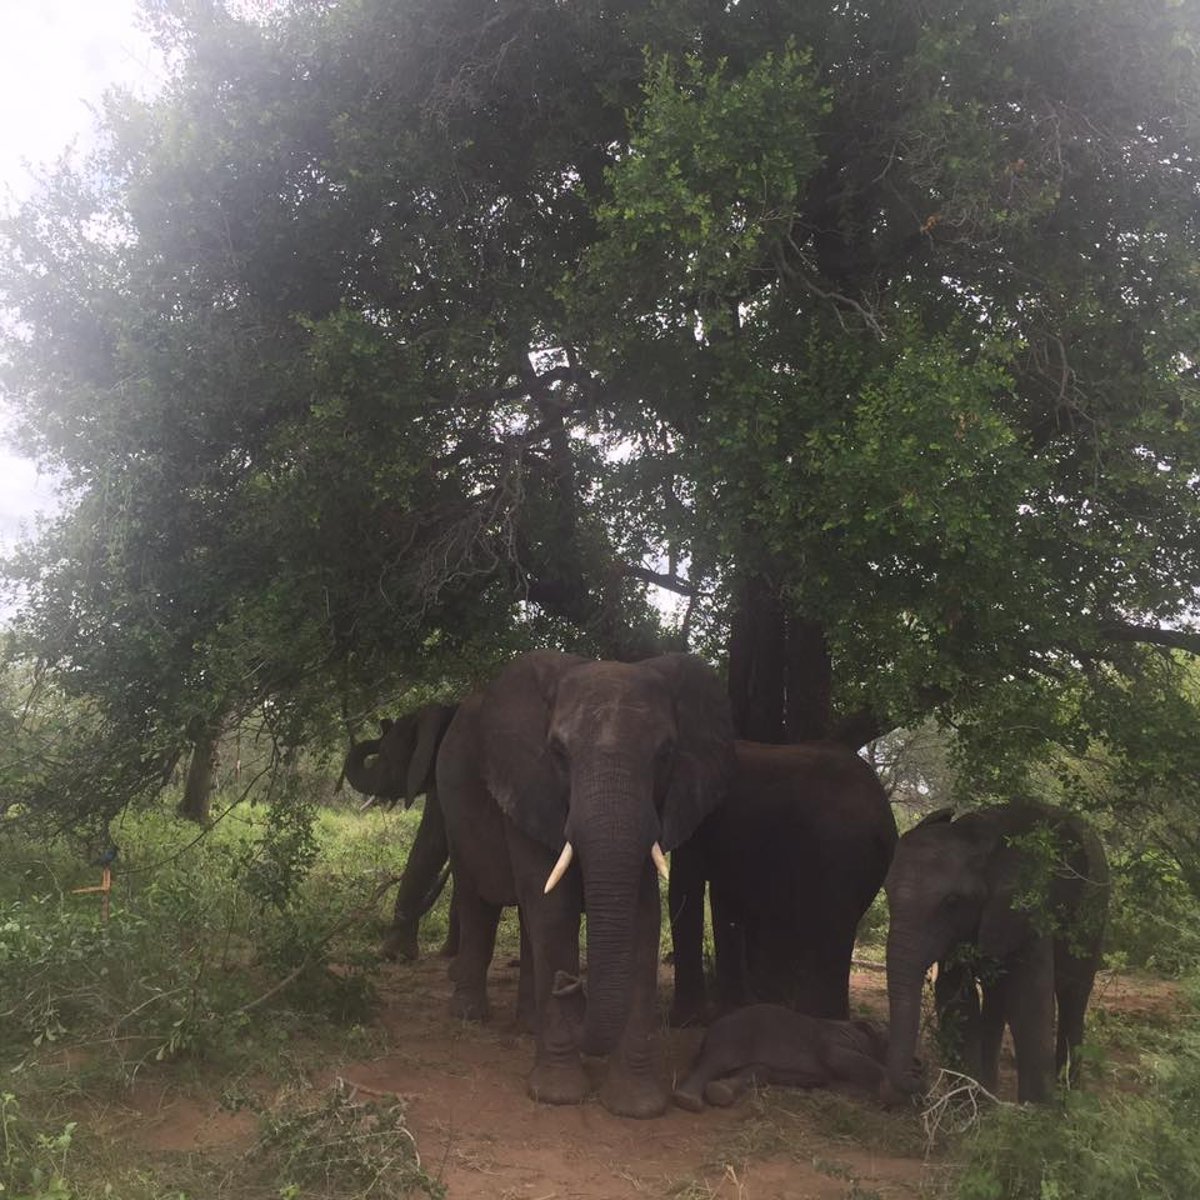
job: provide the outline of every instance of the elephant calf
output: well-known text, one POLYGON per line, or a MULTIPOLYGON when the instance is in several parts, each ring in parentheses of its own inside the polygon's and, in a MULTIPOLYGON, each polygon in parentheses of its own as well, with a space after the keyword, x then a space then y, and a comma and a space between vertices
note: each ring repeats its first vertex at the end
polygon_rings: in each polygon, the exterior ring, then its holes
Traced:
POLYGON ((706 1102, 723 1107, 731 1104, 751 1085, 772 1083, 805 1088, 822 1087, 837 1083, 857 1084, 874 1089, 883 1081, 888 1038, 884 1026, 866 1020, 836 1020, 811 1017, 778 1005, 761 1004, 739 1009, 717 1020, 708 1030, 699 1053, 684 1081, 673 1092, 675 1103, 687 1109, 700 1112, 706 1102))
POLYGON ((1093 830, 1077 816, 1039 805, 1014 802, 954 817, 950 809, 931 814, 900 839, 886 883, 890 912, 887 964, 891 1040, 887 1079, 880 1093, 889 1103, 919 1090, 920 1082, 910 1069, 918 1034, 923 986, 928 967, 938 962, 935 994, 940 1024, 956 1037, 962 1068, 992 1092, 996 1088, 1001 1040, 1006 1025, 1011 1028, 1017 1063, 1018 1101, 1045 1102, 1052 1094, 1056 1071, 1077 1083, 1085 1014, 1101 954, 1109 895, 1109 875, 1104 850, 1093 830))

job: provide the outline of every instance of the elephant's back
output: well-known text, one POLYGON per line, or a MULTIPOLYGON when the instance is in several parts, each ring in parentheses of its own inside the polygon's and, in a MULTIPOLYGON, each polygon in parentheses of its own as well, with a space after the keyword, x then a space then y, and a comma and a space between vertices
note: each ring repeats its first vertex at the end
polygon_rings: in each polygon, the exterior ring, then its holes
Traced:
POLYGON ((729 805, 731 815, 761 810, 776 813, 781 821, 788 820, 800 828, 827 831, 832 837, 843 831, 858 836, 870 831, 891 846, 898 837, 894 817, 884 789, 871 766, 847 747, 826 741, 779 746, 738 740, 735 744, 737 769, 729 805))

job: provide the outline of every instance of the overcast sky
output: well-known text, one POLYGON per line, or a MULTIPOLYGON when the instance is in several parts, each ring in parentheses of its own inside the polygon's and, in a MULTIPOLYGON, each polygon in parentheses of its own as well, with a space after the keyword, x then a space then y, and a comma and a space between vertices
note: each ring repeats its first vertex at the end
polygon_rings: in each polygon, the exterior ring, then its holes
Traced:
MULTIPOLYGON (((79 150, 86 149, 97 103, 108 86, 122 85, 143 94, 152 93, 162 79, 155 49, 138 26, 136 0, 0 0, 0 171, 0 208, 9 213, 70 145, 79 150)), ((39 474, 37 466, 0 447, 0 543, 10 548, 22 525, 54 505, 52 481, 39 474)), ((0 432, 8 415, 0 409, 0 432)))

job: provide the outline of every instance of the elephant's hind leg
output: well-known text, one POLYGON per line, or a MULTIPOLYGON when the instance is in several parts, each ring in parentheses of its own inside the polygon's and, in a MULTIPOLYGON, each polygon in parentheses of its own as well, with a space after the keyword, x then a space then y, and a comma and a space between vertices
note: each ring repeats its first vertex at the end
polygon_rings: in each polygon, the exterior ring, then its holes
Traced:
POLYGON ((704 1108, 706 1089, 710 1082, 726 1074, 737 1070, 741 1063, 739 1056, 732 1052, 732 1047, 720 1044, 710 1031, 684 1079, 674 1090, 672 1096, 675 1103, 686 1110, 697 1112, 704 1108))

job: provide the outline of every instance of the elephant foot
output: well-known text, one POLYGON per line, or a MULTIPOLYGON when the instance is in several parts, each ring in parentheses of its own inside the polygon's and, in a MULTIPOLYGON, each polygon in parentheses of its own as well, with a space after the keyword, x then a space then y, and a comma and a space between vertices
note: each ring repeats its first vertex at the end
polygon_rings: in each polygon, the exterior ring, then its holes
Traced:
POLYGON ((527 1088, 530 1097, 540 1103, 560 1105, 582 1104, 587 1092, 587 1080, 581 1062, 576 1058, 572 1060, 553 1062, 541 1062, 536 1064, 529 1078, 527 1088))
POLYGON ((638 1119, 647 1119, 661 1116, 667 1108, 667 1092, 657 1079, 645 1076, 634 1076, 622 1071, 615 1062, 610 1068, 599 1094, 600 1101, 607 1110, 617 1116, 638 1119))
POLYGON ((880 1104, 885 1108, 893 1108, 904 1105, 913 1105, 916 1101, 918 1094, 918 1090, 902 1090, 898 1088, 885 1076, 880 1082, 877 1094, 880 1104))
POLYGON ((681 1087, 673 1091, 672 1098, 678 1106, 692 1112, 701 1112, 704 1107, 704 1098, 697 1093, 681 1087))
POLYGON ((452 994, 449 1005, 450 1015, 455 1018, 470 1021, 483 1021, 489 1014, 489 1008, 486 998, 470 992, 459 990, 455 990, 452 994))
POLYGON ((712 1080, 705 1086, 704 1097, 710 1105, 720 1107, 729 1107, 733 1105, 739 1094, 732 1084, 724 1080, 712 1080))
POLYGON ((392 929, 387 933, 381 946, 381 954, 387 960, 408 963, 415 962, 419 956, 419 950, 418 939, 415 931, 392 929))

